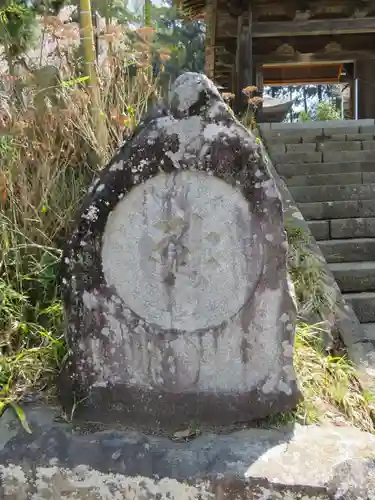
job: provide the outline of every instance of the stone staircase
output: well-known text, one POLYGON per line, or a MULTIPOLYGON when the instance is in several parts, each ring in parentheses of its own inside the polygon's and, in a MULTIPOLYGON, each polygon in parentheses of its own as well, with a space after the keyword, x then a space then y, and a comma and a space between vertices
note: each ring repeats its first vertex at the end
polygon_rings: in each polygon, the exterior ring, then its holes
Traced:
POLYGON ((375 120, 352 121, 318 122, 294 124, 265 124, 260 126, 261 134, 276 169, 287 185, 295 201, 299 207, 319 245, 345 298, 352 306, 363 327, 366 339, 375 342, 375 120))

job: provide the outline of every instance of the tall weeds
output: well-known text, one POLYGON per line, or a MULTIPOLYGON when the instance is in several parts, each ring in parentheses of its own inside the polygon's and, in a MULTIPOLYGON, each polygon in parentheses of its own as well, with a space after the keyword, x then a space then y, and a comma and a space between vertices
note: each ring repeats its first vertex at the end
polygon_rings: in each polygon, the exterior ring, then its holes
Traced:
MULTIPOLYGON (((111 58, 101 70, 100 96, 103 120, 108 131, 108 142, 104 158, 96 143, 90 110, 90 96, 85 87, 85 78, 77 77, 77 66, 66 63, 64 70, 64 80, 52 89, 48 88, 48 98, 40 100, 40 95, 45 89, 31 83, 27 89, 27 103, 22 110, 12 102, 6 103, 0 124, 0 414, 10 404, 21 414, 19 403, 26 397, 51 394, 53 390, 53 378, 58 371, 65 354, 65 343, 63 337, 63 313, 57 287, 57 273, 62 246, 67 232, 82 198, 95 173, 123 141, 123 137, 131 132, 158 91, 157 82, 153 80, 147 67, 138 67, 137 71, 124 63, 129 46, 112 52, 111 58)), ((149 44, 145 38, 142 42, 138 40, 148 59, 149 44)))

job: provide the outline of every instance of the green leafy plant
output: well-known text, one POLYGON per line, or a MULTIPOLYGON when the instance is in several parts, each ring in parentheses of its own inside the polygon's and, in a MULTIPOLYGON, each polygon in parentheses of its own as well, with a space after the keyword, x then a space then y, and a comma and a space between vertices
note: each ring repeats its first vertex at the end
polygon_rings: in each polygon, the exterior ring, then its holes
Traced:
POLYGON ((339 120, 341 119, 341 115, 340 111, 336 107, 336 106, 329 101, 320 101, 317 106, 315 112, 309 112, 304 110, 299 113, 299 121, 303 122, 312 121, 312 120, 316 121, 339 120))
POLYGON ((318 104, 316 112, 316 120, 320 121, 333 120, 340 120, 341 116, 340 112, 333 104, 328 101, 323 101, 318 104))
POLYGON ((324 271, 324 267, 318 255, 312 253, 310 248, 311 238, 306 231, 299 228, 295 228, 286 221, 286 228, 289 244, 289 252, 288 263, 289 271, 293 281, 299 308, 299 312, 301 316, 306 316, 312 313, 317 313, 329 310, 333 310, 335 303, 335 292, 327 284, 327 280, 324 271))
POLYGON ((19 405, 24 395, 30 392, 41 391, 52 381, 64 356, 65 352, 61 326, 63 317, 61 304, 57 295, 56 283, 57 269, 60 252, 56 249, 32 243, 24 234, 20 233, 6 216, 0 215, 1 236, 0 265, 0 332, 1 336, 0 377, 0 414, 9 406, 12 406, 27 431, 27 426, 22 409, 19 405))
POLYGON ((345 355, 339 356, 327 354, 322 338, 322 332, 324 332, 324 324, 310 325, 303 323, 298 323, 296 333, 294 363, 300 388, 305 401, 296 409, 295 418, 304 423, 311 423, 323 420, 329 420, 340 424, 349 422, 366 431, 375 432, 374 423, 372 419, 372 413, 374 408, 375 398, 371 395, 364 394, 356 375, 355 368, 345 355))
POLYGON ((3 45, 9 69, 9 74, 14 75, 14 66, 15 60, 25 52, 36 39, 36 21, 35 12, 24 2, 20 0, 13 0, 5 2, 5 6, 0 9, 0 43, 3 45))
POLYGON ((302 110, 299 114, 299 121, 304 122, 312 121, 311 120, 311 118, 308 112, 304 110, 302 110))

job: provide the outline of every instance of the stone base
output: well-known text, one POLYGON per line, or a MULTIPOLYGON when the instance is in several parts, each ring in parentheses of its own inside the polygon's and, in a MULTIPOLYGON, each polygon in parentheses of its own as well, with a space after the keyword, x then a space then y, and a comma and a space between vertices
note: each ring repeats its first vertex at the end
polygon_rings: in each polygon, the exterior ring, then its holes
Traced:
POLYGON ((207 480, 190 485, 184 482, 168 478, 159 480, 141 476, 131 477, 118 474, 105 474, 89 469, 85 466, 69 469, 57 467, 42 468, 36 467, 35 478, 30 480, 24 473, 21 467, 10 466, 6 468, 0 467, 4 480, 4 500, 16 499, 21 500, 31 499, 40 500, 167 500, 257 500, 265 499, 270 500, 284 499, 289 500, 329 500, 324 488, 287 487, 280 485, 273 485, 266 481, 256 480, 246 484, 233 478, 229 481, 221 480, 207 480))
MULTIPOLYGON (((82 421, 100 422, 109 425, 119 422, 123 425, 131 425, 136 422, 139 429, 155 430, 163 429, 167 432, 177 426, 187 426, 197 421, 204 422, 210 422, 210 426, 225 426, 230 425, 234 422, 247 422, 251 420, 260 420, 279 413, 281 408, 295 408, 300 400, 301 396, 295 382, 291 382, 293 390, 291 394, 279 392, 265 396, 260 390, 255 390, 244 393, 238 392, 231 394, 208 394, 192 393, 188 394, 168 393, 155 390, 151 391, 131 390, 120 387, 115 388, 110 392, 105 388, 97 387, 92 389, 89 397, 76 398, 82 402, 74 408, 76 418, 82 421), (248 413, 251 406, 251 414, 248 413)), ((70 395, 67 389, 69 381, 66 373, 62 373, 59 383, 61 395, 65 394, 70 395)), ((73 410, 71 399, 59 397, 67 414, 73 410)))
POLYGON ((278 499, 299 500, 319 499, 362 500, 375 499, 375 466, 371 458, 375 445, 375 436, 348 427, 314 426, 283 429, 244 429, 228 434, 204 433, 191 441, 177 442, 167 437, 150 436, 131 429, 121 430, 78 428, 63 421, 56 409, 39 407, 25 408, 32 434, 28 435, 20 426, 13 413, 7 412, 0 421, 0 498, 7 500, 118 500, 167 500, 274 500, 278 499))

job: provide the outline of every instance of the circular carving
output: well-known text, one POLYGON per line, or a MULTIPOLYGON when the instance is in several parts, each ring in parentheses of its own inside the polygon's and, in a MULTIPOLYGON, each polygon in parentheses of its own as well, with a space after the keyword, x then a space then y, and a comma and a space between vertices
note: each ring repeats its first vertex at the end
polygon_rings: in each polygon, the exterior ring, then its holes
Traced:
POLYGON ((260 235, 255 234, 250 207, 240 190, 215 177, 202 173, 187 171, 179 171, 172 174, 160 174, 135 188, 119 203, 108 219, 103 238, 102 255, 103 272, 108 285, 115 287, 119 295, 132 310, 147 322, 155 324, 164 329, 176 329, 190 331, 216 326, 227 320, 240 310, 250 297, 254 284, 262 270, 259 265, 262 248, 260 235))

